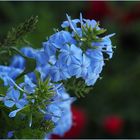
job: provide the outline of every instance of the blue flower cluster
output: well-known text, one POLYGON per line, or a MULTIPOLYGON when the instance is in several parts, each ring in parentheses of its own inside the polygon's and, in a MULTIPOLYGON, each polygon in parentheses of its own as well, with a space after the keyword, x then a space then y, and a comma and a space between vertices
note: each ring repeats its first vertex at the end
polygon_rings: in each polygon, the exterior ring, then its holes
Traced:
MULTIPOLYGON (((99 23, 94 20, 83 19, 81 14, 79 19, 70 20, 72 19, 67 15, 67 21, 64 21, 61 26, 62 26, 63 30, 57 32, 51 36, 49 38, 46 42, 43 42, 43 48, 37 50, 30 47, 25 47, 20 50, 27 57, 32 58, 36 60, 36 67, 35 71, 39 71, 41 81, 44 82, 48 78, 50 78, 49 84, 54 88, 50 89, 55 93, 49 101, 49 104, 47 104, 45 109, 39 108, 37 110, 44 114, 44 120, 51 120, 55 125, 55 127, 51 133, 47 135, 48 137, 52 134, 62 135, 71 128, 72 124, 71 103, 73 102, 73 98, 71 98, 65 90, 63 85, 63 81, 69 79, 73 77, 78 78, 82 78, 87 86, 94 85, 97 79, 99 78, 106 59, 111 59, 113 54, 112 43, 110 39, 114 34, 108 35, 104 37, 101 37, 101 34, 105 32, 105 30, 99 27, 99 23), (107 54, 108 58, 105 58, 105 54, 107 54)), ((31 72, 25 75, 24 74, 24 79, 21 83, 16 83, 16 78, 25 70, 26 66, 26 59, 18 54, 12 58, 9 66, 0 66, 0 80, 2 80, 4 86, 8 87, 6 93, 1 93, 0 99, 6 107, 10 108, 11 112, 10 111, 9 117, 15 117, 17 113, 25 108, 30 104, 35 104, 36 100, 32 98, 28 98, 35 94, 38 87, 37 82, 37 78, 35 72, 31 72)), ((41 102, 45 103, 44 98, 41 102)))
MULTIPOLYGON (((22 56, 18 55, 17 55, 12 58, 12 60, 10 66, 0 66, 0 79, 4 81, 2 86, 8 87, 7 88, 6 96, 4 93, 1 93, 0 101, 2 101, 6 107, 10 109, 11 111, 9 115, 9 117, 15 117, 19 111, 24 110, 24 108, 28 107, 30 101, 28 98, 31 94, 35 94, 37 86, 37 79, 35 73, 33 72, 24 75, 24 81, 21 82, 17 84, 16 81, 16 77, 23 72, 24 68, 25 70, 26 61, 22 56)), ((38 108, 39 111, 44 115, 44 119, 46 120, 50 120, 54 123, 55 127, 52 133, 48 135, 55 134, 62 135, 71 128, 72 124, 71 103, 72 103, 74 98, 71 98, 68 93, 66 93, 65 89, 62 84, 55 84, 50 82, 50 85, 53 85, 53 89, 50 89, 56 93, 52 96, 51 101, 48 106, 47 104, 45 109, 38 108)), ((41 67, 45 67, 49 64, 45 64, 45 61, 42 62, 42 60, 47 60, 45 53, 41 50, 36 50, 30 47, 25 47, 21 49, 21 52, 26 56, 32 58, 33 58, 37 61, 36 71, 40 72, 42 82, 43 81, 44 81, 48 78, 43 74, 46 72, 46 68, 44 72, 43 73, 41 67)), ((35 103, 34 99, 32 99, 31 103, 35 103)), ((12 137, 15 133, 11 133, 13 134, 12 137)), ((8 136, 9 138, 9 134, 8 132, 8 136)))
MULTIPOLYGON (((100 76, 99 76, 101 72, 104 65, 105 65, 104 60, 111 59, 113 54, 112 45, 110 38, 115 34, 108 35, 104 37, 100 38, 101 37, 97 36, 106 30, 100 28, 95 20, 90 20, 84 19, 80 15, 80 19, 76 19, 72 20, 67 15, 68 21, 64 21, 61 26, 66 30, 59 31, 54 34, 45 42, 43 42, 44 51, 48 60, 48 66, 47 71, 49 68, 49 74, 53 82, 56 82, 68 79, 72 77, 78 78, 82 78, 85 80, 85 84, 89 86, 93 85, 100 76), (108 58, 104 58, 104 54, 108 54, 108 58)), ((44 69, 42 66, 42 70, 44 69)))

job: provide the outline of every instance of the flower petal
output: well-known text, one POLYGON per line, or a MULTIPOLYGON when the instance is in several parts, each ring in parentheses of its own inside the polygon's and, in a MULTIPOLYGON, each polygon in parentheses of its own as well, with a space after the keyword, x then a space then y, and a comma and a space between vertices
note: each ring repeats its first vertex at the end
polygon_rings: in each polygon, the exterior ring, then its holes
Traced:
POLYGON ((15 110, 9 113, 9 117, 11 118, 16 116, 17 112, 18 112, 22 109, 18 109, 16 110, 15 110))
POLYGON ((5 106, 9 107, 13 107, 15 103, 16 102, 14 102, 11 100, 5 100, 4 103, 5 106))
POLYGON ((24 99, 20 99, 16 104, 16 107, 19 108, 19 109, 24 107, 28 102, 24 99))

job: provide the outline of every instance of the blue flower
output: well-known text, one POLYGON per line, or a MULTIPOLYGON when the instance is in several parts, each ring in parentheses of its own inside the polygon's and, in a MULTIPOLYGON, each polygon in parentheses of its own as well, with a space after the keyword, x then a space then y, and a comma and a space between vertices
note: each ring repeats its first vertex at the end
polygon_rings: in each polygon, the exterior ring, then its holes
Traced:
POLYGON ((29 46, 21 48, 21 52, 26 56, 31 58, 35 58, 37 50, 36 50, 29 46))
POLYGON ((92 42, 92 46, 98 48, 96 49, 100 49, 100 51, 108 54, 110 59, 112 58, 113 52, 112 47, 112 43, 110 39, 110 37, 114 36, 116 34, 111 34, 109 35, 108 35, 104 37, 103 37, 101 42, 92 42))
POLYGON ((90 58, 91 65, 90 63, 90 68, 91 72, 98 74, 102 71, 102 68, 104 64, 104 58, 102 52, 98 49, 89 49, 86 51, 86 55, 90 58))
POLYGON ((60 59, 62 63, 69 65, 74 61, 76 60, 74 59, 79 59, 82 55, 82 50, 74 45, 73 43, 72 45, 68 46, 70 45, 66 45, 64 49, 63 47, 60 51, 61 52, 59 56, 60 59))
POLYGON ((54 134, 62 136, 66 132, 71 128, 72 124, 72 120, 71 105, 72 101, 73 103, 73 98, 70 98, 70 97, 66 92, 63 86, 61 85, 56 85, 57 89, 56 87, 56 95, 53 97, 52 102, 50 105, 48 105, 46 109, 47 113, 45 117, 47 119, 49 118, 50 119, 54 122, 55 126, 55 128, 53 130, 50 134, 50 135, 54 134))
POLYGON ((13 85, 11 82, 11 79, 15 79, 22 71, 20 69, 12 68, 14 67, 2 66, 1 64, 0 69, 0 77, 4 82, 4 86, 13 85))
POLYGON ((55 82, 63 80, 67 80, 65 79, 70 78, 70 76, 68 72, 68 69, 60 62, 62 61, 57 61, 57 63, 53 66, 50 68, 50 72, 51 80, 55 82))
POLYGON ((72 117, 71 108, 71 104, 73 100, 64 90, 61 94, 61 97, 56 104, 61 110, 61 117, 58 121, 56 126, 53 131, 53 135, 54 134, 58 135, 63 136, 65 132, 66 132, 71 128, 72 124, 72 117))
POLYGON ((61 117, 61 118, 55 128, 54 128, 52 133, 56 135, 62 136, 68 131, 69 131, 72 126, 72 115, 71 110, 63 110, 62 116, 64 117, 61 117))
POLYGON ((37 82, 36 76, 34 72, 31 72, 26 75, 30 78, 29 79, 34 83, 38 83, 37 82))
POLYGON ((56 53, 56 47, 55 49, 54 45, 52 45, 53 40, 48 40, 47 42, 43 42, 42 44, 44 48, 45 54, 46 52, 46 57, 48 57, 48 60, 52 55, 54 57, 56 53))
POLYGON ((42 82, 43 81, 48 77, 50 76, 50 69, 51 67, 48 63, 47 65, 42 67, 38 67, 37 69, 40 73, 41 77, 42 82))
POLYGON ((22 110, 23 109, 17 109, 15 110, 10 112, 9 115, 10 118, 15 117, 18 112, 22 110))
MULTIPOLYGON (((47 65, 48 59, 49 59, 44 51, 44 49, 34 49, 30 47, 25 47, 21 49, 21 52, 26 56, 32 58, 36 60, 36 64, 37 64, 36 68, 41 67, 47 65)), ((25 62, 26 64, 26 60, 24 60, 25 62)))
MULTIPOLYGON (((37 65, 37 67, 43 66, 47 64, 48 60, 48 58, 45 52, 44 53, 44 49, 36 50, 30 47, 23 47, 21 50, 21 51, 25 56, 36 59, 37 65)), ((18 68, 19 69, 23 69, 21 70, 25 69, 26 59, 19 55, 15 55, 12 59, 10 65, 10 67, 18 68)))
POLYGON ((10 108, 14 106, 14 105, 18 108, 22 108, 27 104, 27 100, 23 99, 19 99, 20 97, 20 92, 19 91, 14 89, 15 88, 10 88, 6 96, 6 99, 4 101, 5 106, 10 107, 10 108))
POLYGON ((104 65, 104 59, 102 51, 100 49, 96 48, 97 49, 89 49, 86 51, 86 55, 90 58, 90 66, 88 70, 88 72, 85 78, 83 79, 85 79, 85 83, 89 86, 94 85, 96 81, 99 77, 99 75, 101 72, 104 65))
POLYGON ((20 84, 20 86, 25 88, 23 89, 30 94, 35 92, 36 85, 34 84, 30 78, 26 75, 24 77, 24 82, 20 84))
POLYGON ((97 27, 96 28, 97 30, 101 29, 97 26, 97 22, 95 20, 83 19, 84 23, 83 26, 87 26, 93 28, 97 27))
POLYGON ((7 138, 12 138, 14 134, 15 131, 9 131, 7 134, 7 138))
POLYGON ((13 113, 13 111, 8 115, 11 116, 10 114, 12 113, 12 116, 15 116, 17 112, 21 110, 26 104, 27 106, 28 101, 24 98, 21 98, 20 100, 20 92, 19 91, 14 89, 15 88, 10 88, 9 91, 8 91, 6 96, 4 100, 4 105, 10 108, 14 106, 14 105, 18 108, 15 112, 15 109, 13 113))
MULTIPOLYGON (((35 55, 36 61, 37 63, 37 67, 42 67, 48 65, 48 61, 49 59, 44 51, 44 49, 42 50, 38 50, 35 55)), ((51 61, 50 60, 50 62, 51 62, 51 61)))
POLYGON ((110 60, 112 58, 113 54, 112 45, 112 41, 111 43, 110 37, 114 36, 116 34, 111 34, 109 35, 108 35, 104 37, 102 42, 104 42, 104 48, 105 48, 104 52, 106 52, 109 56, 110 60))
POLYGON ((50 56, 55 55, 57 47, 58 48, 63 48, 65 45, 70 43, 71 45, 71 43, 75 44, 75 40, 74 40, 69 32, 65 31, 62 30, 62 31, 56 33, 50 37, 48 41, 43 43, 43 46, 45 51, 48 56, 50 56))
POLYGON ((94 20, 84 19, 82 18, 82 14, 80 14, 80 19, 77 19, 71 20, 70 15, 69 17, 66 13, 67 19, 69 21, 64 21, 61 25, 62 28, 70 27, 72 30, 72 36, 75 37, 73 36, 77 35, 81 38, 83 35, 83 27, 85 31, 86 29, 87 31, 87 27, 90 28, 96 28, 96 30, 100 30, 100 28, 98 26, 96 21, 94 20))
POLYGON ((80 20, 78 19, 71 20, 71 17, 66 14, 67 18, 68 21, 66 21, 60 26, 65 27, 70 27, 71 30, 72 28, 72 37, 75 37, 73 36, 78 35, 80 37, 82 37, 82 32, 81 27, 80 29, 77 25, 77 23, 80 23, 80 20))
POLYGON ((102 51, 97 48, 95 49, 88 49, 86 52, 86 54, 91 60, 96 61, 103 61, 104 60, 102 51))
POLYGON ((46 118, 49 116, 51 116, 51 120, 55 123, 57 123, 57 121, 61 118, 62 112, 60 108, 56 105, 55 104, 51 104, 46 107, 48 114, 47 113, 46 118))
POLYGON ((86 85, 89 86, 94 85, 98 78, 99 78, 99 74, 94 73, 90 73, 89 75, 89 72, 85 80, 86 85))
POLYGON ((76 76, 76 78, 83 77, 85 77, 87 75, 88 69, 90 65, 90 60, 84 53, 83 56, 79 59, 81 60, 77 60, 73 62, 69 68, 69 71, 72 76, 76 76))
MULTIPOLYGON (((13 56, 11 60, 10 67, 12 67, 18 69, 24 70, 25 68, 26 61, 24 57, 19 55, 14 55, 16 56, 13 56)), ((21 47, 21 51, 20 49, 21 53, 24 53, 22 54, 28 57, 35 58, 35 50, 33 48, 29 47, 23 47, 22 49, 21 47)))
MULTIPOLYGON (((70 27, 70 25, 69 21, 64 21, 61 25, 62 28, 70 27)), ((71 20, 71 22, 76 29, 77 27, 77 23, 81 22, 80 21, 79 19, 73 19, 75 20, 71 20)))
POLYGON ((10 67, 18 68, 19 69, 24 69, 25 67, 25 60, 22 56, 18 55, 15 55, 11 60, 10 67))

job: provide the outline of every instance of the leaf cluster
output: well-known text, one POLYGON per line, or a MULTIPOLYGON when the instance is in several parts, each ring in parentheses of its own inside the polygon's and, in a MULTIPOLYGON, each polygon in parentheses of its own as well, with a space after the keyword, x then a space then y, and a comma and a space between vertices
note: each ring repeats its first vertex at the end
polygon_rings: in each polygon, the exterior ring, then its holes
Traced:
POLYGON ((13 46, 18 44, 18 42, 22 40, 23 42, 24 40, 24 36, 33 31, 36 27, 36 25, 38 21, 38 16, 33 16, 31 17, 23 22, 23 23, 20 24, 16 27, 11 29, 11 31, 8 31, 7 35, 1 39, 0 44, 0 48, 5 48, 13 46))
POLYGON ((71 78, 66 81, 63 81, 64 85, 65 86, 67 91, 69 92, 67 93, 74 94, 79 98, 82 97, 86 97, 84 96, 89 93, 92 88, 93 87, 87 86, 86 85, 83 79, 81 78, 77 78, 77 79, 74 77, 71 78))
POLYGON ((7 33, 7 35, 0 40, 0 64, 4 65, 8 65, 9 61, 11 57, 12 56, 16 54, 21 55, 26 61, 25 68, 24 70, 18 78, 28 73, 33 71, 36 67, 36 63, 35 59, 25 56, 22 52, 17 49, 18 44, 22 42, 22 44, 28 44, 30 43, 26 41, 25 38, 26 35, 31 32, 35 29, 38 21, 38 16, 33 16, 31 17, 23 22, 24 23, 20 23, 17 27, 13 28, 12 29, 12 30, 7 33), (17 47, 14 47, 15 46, 17 47))
POLYGON ((101 28, 100 29, 98 28, 99 24, 99 23, 98 21, 94 28, 90 25, 86 24, 86 26, 81 25, 82 35, 82 37, 78 40, 77 40, 79 43, 81 48, 84 52, 88 49, 90 48, 90 49, 94 48, 92 46, 92 42, 100 42, 102 41, 102 37, 99 37, 108 30, 101 28))
MULTIPOLYGON (((31 127, 28 126, 28 117, 26 114, 25 116, 23 112, 18 113, 16 117, 14 118, 9 118, 7 112, 8 114, 8 110, 7 109, 1 110, 0 111, 0 138, 7 138, 7 132, 12 131, 14 131, 14 134, 12 138, 17 139, 17 138, 24 139, 41 139, 47 134, 52 131, 54 127, 54 123, 51 121, 41 119, 43 118, 43 116, 42 114, 38 112, 34 112, 33 117, 33 123, 31 127)), ((26 109, 25 113, 27 111, 26 109)), ((28 115, 28 112, 27 113, 28 115)))

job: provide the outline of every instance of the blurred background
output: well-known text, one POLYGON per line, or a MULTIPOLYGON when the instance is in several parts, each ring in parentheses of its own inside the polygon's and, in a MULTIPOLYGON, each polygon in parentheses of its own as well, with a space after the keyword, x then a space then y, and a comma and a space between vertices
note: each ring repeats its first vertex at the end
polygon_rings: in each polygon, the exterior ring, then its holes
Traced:
MULTIPOLYGON (((53 28, 61 29, 60 25, 66 18, 65 14, 68 13, 73 18, 79 18, 79 13, 82 12, 83 13, 83 17, 100 21, 101 27, 107 28, 107 32, 108 34, 116 32, 116 34, 112 39, 113 45, 118 47, 115 50, 113 59, 107 62, 102 73, 103 80, 98 80, 93 88, 92 92, 88 94, 85 98, 80 98, 74 104, 72 108, 73 116, 73 120, 74 120, 72 129, 62 138, 140 138, 140 77, 140 9, 140 2, 119 2, 115 1, 109 2, 95 2, 91 1, 77 2, 72 1, 70 2, 44 2, 0 2, 0 37, 6 34, 8 30, 22 22, 29 17, 33 15, 39 15, 39 21, 36 30, 31 34, 29 34, 28 39, 36 49, 42 47, 42 43, 46 37, 54 33, 53 28)), ((56 135, 54 138, 58 138, 56 135)))

